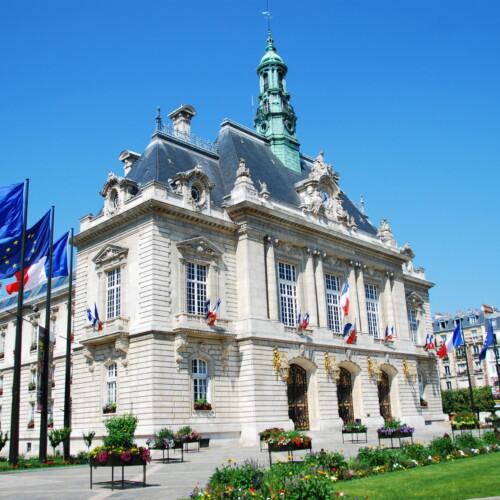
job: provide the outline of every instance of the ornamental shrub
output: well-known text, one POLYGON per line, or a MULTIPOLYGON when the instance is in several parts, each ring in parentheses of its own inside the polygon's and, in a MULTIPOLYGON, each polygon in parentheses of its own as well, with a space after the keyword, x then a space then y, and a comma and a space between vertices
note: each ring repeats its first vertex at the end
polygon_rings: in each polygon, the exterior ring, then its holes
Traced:
POLYGON ((221 468, 217 468, 210 478, 209 483, 213 492, 217 495, 219 491, 222 495, 228 488, 247 490, 251 488, 257 489, 261 486, 265 471, 263 467, 254 460, 250 459, 244 461, 240 467, 234 462, 228 464, 221 468))
POLYGON ((323 468, 325 470, 329 470, 343 468, 347 467, 347 463, 344 456, 338 452, 330 452, 322 450, 319 452, 311 453, 304 458, 304 463, 312 466, 319 467, 323 468))
POLYGON ((453 442, 450 437, 442 437, 440 438, 436 438, 431 441, 428 448, 430 456, 436 456, 441 457, 446 456, 457 450, 457 448, 453 442))
POLYGON ((427 447, 420 443, 403 442, 401 445, 400 452, 402 458, 412 460, 422 460, 426 458, 429 454, 427 447))
POLYGON ((500 437, 496 434, 493 432, 486 432, 482 435, 481 439, 485 445, 500 444, 500 437))
POLYGON ((108 436, 104 437, 103 442, 104 447, 108 448, 115 447, 122 447, 128 449, 134 447, 134 435, 138 422, 138 418, 131 414, 127 414, 122 416, 114 416, 104 421, 104 424, 108 432, 108 436))
POLYGON ((192 431, 192 428, 189 426, 184 426, 177 431, 176 436, 178 436, 180 437, 189 435, 192 431))
POLYGON ((384 448, 380 447, 363 447, 358 450, 357 461, 361 467, 367 467, 371 468, 379 466, 390 465, 390 460, 391 454, 389 449, 384 448))
POLYGON ((454 443, 458 449, 462 450, 469 449, 476 449, 484 447, 484 444, 482 440, 473 436, 474 435, 467 433, 459 435, 455 438, 454 443))
MULTIPOLYGON (((463 388, 464 389, 446 390, 441 391, 442 397, 443 411, 448 414, 453 414, 462 411, 470 411, 470 398, 469 389, 463 388)), ((490 386, 473 388, 473 397, 476 410, 482 412, 490 412, 494 411, 494 402, 490 386)))

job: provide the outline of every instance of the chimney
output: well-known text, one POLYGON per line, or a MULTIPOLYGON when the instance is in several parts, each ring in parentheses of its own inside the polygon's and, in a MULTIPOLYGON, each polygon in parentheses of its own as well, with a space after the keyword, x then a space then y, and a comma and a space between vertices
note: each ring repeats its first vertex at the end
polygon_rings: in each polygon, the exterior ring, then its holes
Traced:
POLYGON ((123 162, 124 166, 124 175, 126 176, 129 172, 136 161, 140 158, 139 154, 132 151, 126 150, 124 150, 119 156, 119 161, 123 162))
POLYGON ((483 310, 485 315, 488 315, 493 313, 493 307, 485 304, 483 304, 482 307, 483 310))
POLYGON ((193 107, 189 105, 181 105, 179 108, 169 114, 168 116, 173 122, 174 130, 186 134, 191 134, 191 120, 197 113, 193 107))

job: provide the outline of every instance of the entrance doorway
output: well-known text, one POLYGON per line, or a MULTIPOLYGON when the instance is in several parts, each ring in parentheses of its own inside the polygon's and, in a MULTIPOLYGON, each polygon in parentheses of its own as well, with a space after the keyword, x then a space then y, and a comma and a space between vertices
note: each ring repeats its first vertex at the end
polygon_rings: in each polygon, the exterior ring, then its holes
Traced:
POLYGON ((380 413, 385 421, 390 420, 392 417, 390 395, 390 387, 389 378, 388 374, 381 370, 380 380, 377 381, 379 401, 380 413))
POLYGON ((352 397, 352 382, 350 372, 340 366, 340 378, 337 384, 337 389, 338 407, 339 415, 345 424, 349 423, 354 421, 354 417, 352 397))
POLYGON ((294 423, 296 430, 309 430, 309 422, 307 396, 307 383, 306 370, 299 366, 292 363, 289 370, 288 389, 288 397, 289 417, 294 423))

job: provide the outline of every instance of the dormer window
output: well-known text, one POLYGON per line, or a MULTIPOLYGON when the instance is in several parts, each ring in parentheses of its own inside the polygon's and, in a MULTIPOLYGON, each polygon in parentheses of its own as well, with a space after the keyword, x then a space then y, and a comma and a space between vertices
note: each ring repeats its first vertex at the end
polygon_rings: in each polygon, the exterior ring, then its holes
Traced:
POLYGON ((192 198, 194 202, 198 203, 200 200, 201 196, 199 188, 197 186, 193 185, 191 188, 191 198, 192 198))
POLYGON ((469 318, 469 323, 472 324, 476 324, 477 322, 477 316, 473 315, 470 315, 469 318))

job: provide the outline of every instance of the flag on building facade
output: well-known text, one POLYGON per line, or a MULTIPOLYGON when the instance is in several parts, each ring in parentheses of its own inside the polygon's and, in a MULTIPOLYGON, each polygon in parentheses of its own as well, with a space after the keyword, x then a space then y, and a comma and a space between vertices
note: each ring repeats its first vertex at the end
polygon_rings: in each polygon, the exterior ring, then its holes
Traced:
POLYGON ((302 329, 304 330, 308 328, 310 319, 309 313, 306 313, 302 319, 302 329))
MULTIPOLYGON (((52 278, 64 276, 68 276, 68 254, 67 249, 69 236, 69 232, 66 233, 53 244, 52 263, 52 278)), ((49 260, 46 254, 37 262, 24 270, 24 291, 29 290, 46 281, 49 273, 49 260)), ((7 293, 11 294, 19 290, 20 278, 20 272, 15 273, 16 282, 4 286, 7 293)))
POLYGON ((97 331, 101 331, 103 328, 103 324, 100 320, 97 307, 95 303, 94 306, 94 313, 93 322, 94 330, 97 331))
POLYGON ((350 344, 354 342, 356 338, 356 330, 354 325, 350 323, 347 323, 344 327, 343 335, 345 340, 347 344, 350 344))
POLYGON ((494 340, 492 322, 490 321, 488 326, 487 333, 485 338, 483 347, 479 355, 479 361, 483 361, 486 357, 487 350, 492 344, 493 346, 494 340))
POLYGON ((461 323, 459 322, 455 328, 452 335, 446 340, 440 348, 437 354, 440 358, 444 357, 460 346, 463 345, 464 341, 461 328, 461 323))
POLYGON ((434 336, 433 334, 427 334, 426 339, 424 350, 428 351, 432 349, 435 349, 434 336))
POLYGON ((344 316, 348 316, 349 310, 349 283, 346 281, 345 285, 342 292, 340 299, 340 305, 344 316))
POLYGON ((24 183, 19 183, 6 186, 0 186, 0 239, 15 237, 22 233, 23 215, 23 205, 24 183))
POLYGON ((393 333, 394 328, 390 328, 392 329, 390 331, 388 326, 386 326, 385 335, 385 341, 392 340, 393 338, 393 333))
POLYGON ((205 319, 206 323, 210 326, 214 325, 217 319, 217 311, 221 301, 219 298, 211 312, 210 309, 210 299, 208 299, 205 304, 206 313, 205 315, 205 319))
MULTIPOLYGON (((49 211, 45 216, 26 232, 25 253, 24 265, 27 268, 38 262, 42 257, 48 254, 50 243, 50 218, 51 212, 49 211)), ((0 245, 0 279, 5 279, 13 276, 20 270, 21 258, 22 236, 20 233, 19 235, 4 241, 0 245)))

